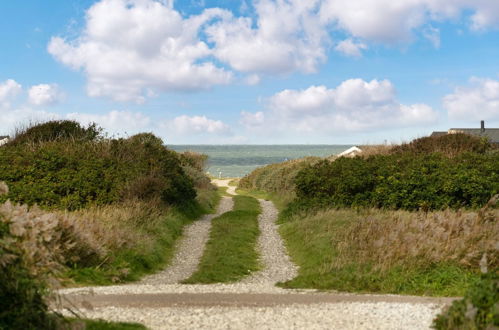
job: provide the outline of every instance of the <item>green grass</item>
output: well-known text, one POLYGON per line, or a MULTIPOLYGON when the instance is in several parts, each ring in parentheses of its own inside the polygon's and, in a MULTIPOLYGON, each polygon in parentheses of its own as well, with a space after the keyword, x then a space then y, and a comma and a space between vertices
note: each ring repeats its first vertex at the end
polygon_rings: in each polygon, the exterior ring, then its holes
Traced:
POLYGON ((76 285, 111 285, 116 283, 118 278, 120 283, 134 281, 138 280, 145 275, 153 273, 166 267, 173 257, 175 244, 178 238, 182 235, 183 227, 206 213, 213 213, 221 197, 216 190, 202 192, 204 195, 201 203, 186 205, 182 210, 174 209, 166 215, 162 221, 155 221, 156 225, 147 229, 148 236, 155 242, 151 247, 150 242, 142 242, 142 244, 138 244, 131 249, 125 249, 116 253, 110 263, 103 267, 74 268, 67 271, 65 276, 75 281, 76 285))
POLYGON ((256 244, 259 233, 258 222, 257 218, 261 210, 258 202, 255 198, 247 196, 234 196, 234 209, 212 220, 212 226, 209 240, 197 271, 188 279, 183 283, 207 283, 230 282, 238 281, 251 272, 259 269, 258 254, 256 250, 256 244))
POLYGON ((310 288, 351 292, 361 292, 440 296, 462 296, 467 288, 479 279, 479 274, 450 263, 428 264, 423 266, 416 260, 406 260, 403 266, 393 267, 384 271, 377 270, 372 265, 359 263, 354 260, 349 263, 344 263, 339 266, 333 266, 335 260, 339 255, 336 244, 334 233, 340 231, 350 224, 348 218, 340 219, 336 221, 312 221, 305 216, 299 220, 287 221, 281 220, 280 232, 286 242, 287 248, 294 262, 300 266, 299 275, 293 279, 279 285, 286 288, 310 288))

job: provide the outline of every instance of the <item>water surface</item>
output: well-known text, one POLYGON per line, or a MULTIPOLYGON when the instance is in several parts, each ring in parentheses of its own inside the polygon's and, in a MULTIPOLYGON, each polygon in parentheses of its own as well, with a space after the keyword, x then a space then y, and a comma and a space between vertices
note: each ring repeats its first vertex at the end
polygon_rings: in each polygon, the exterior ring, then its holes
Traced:
POLYGON ((310 156, 326 157, 332 155, 337 154, 351 147, 353 145, 172 145, 168 148, 179 152, 188 151, 192 151, 205 154, 209 156, 207 170, 210 175, 223 178, 232 177, 241 177, 249 173, 256 168, 265 165, 282 162, 288 160, 310 156))

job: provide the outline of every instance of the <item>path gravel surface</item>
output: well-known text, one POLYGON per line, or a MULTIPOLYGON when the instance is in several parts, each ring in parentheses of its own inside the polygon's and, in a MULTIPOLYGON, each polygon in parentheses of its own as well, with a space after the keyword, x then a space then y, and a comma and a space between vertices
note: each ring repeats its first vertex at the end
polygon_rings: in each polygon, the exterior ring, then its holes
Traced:
POLYGON ((96 308, 87 315, 96 318, 117 321, 139 322, 152 329, 276 329, 426 329, 439 310, 441 306, 431 304, 423 305, 417 305, 393 303, 347 303, 339 304, 299 305, 271 307, 261 307, 257 306, 237 308, 225 307, 188 307, 150 308, 146 307, 126 308, 115 307, 101 308, 96 308))
POLYGON ((185 228, 183 236, 176 248, 176 253, 171 265, 161 272, 146 277, 140 282, 143 284, 170 284, 177 283, 191 276, 196 270, 204 251, 207 240, 208 242, 212 219, 232 209, 233 207, 233 200, 229 197, 222 197, 216 213, 204 215, 201 219, 194 222, 185 228))
POLYGON ((276 223, 278 212, 273 203, 270 201, 259 199, 259 201, 262 211, 258 218, 259 222, 260 234, 258 241, 258 248, 263 266, 262 270, 241 281, 244 284, 265 284, 273 287, 276 283, 290 280, 297 276, 298 267, 291 261, 287 253, 282 239, 278 232, 278 227, 276 223))
MULTIPOLYGON (((152 329, 428 329, 435 315, 453 299, 445 298, 411 297, 392 295, 369 295, 343 294, 332 292, 319 292, 315 290, 290 290, 276 287, 275 283, 293 278, 299 269, 290 261, 276 224, 277 211, 271 201, 259 200, 263 211, 259 217, 260 235, 258 245, 263 269, 237 283, 201 285, 185 285, 177 283, 190 276, 196 269, 208 238, 212 218, 231 209, 233 205, 231 197, 224 197, 215 215, 208 215, 186 228, 184 239, 179 243, 177 253, 171 266, 164 271, 146 278, 139 283, 104 287, 73 288, 61 290, 66 306, 76 306, 85 317, 119 321, 140 322, 152 329)), ((228 186, 229 180, 213 180, 216 185, 228 187, 228 194, 236 195, 235 187, 228 186)))

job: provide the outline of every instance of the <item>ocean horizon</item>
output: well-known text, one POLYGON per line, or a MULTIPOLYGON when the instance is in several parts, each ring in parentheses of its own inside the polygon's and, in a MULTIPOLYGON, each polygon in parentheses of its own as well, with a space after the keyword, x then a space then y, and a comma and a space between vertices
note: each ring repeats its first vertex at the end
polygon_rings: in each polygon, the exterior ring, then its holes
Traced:
POLYGON ((271 144, 267 145, 257 144, 238 145, 232 144, 191 144, 189 145, 169 145, 168 147, 173 150, 179 152, 192 151, 208 155, 207 172, 212 176, 223 178, 238 177, 242 177, 259 167, 294 159, 312 156, 325 157, 338 154, 354 145, 303 144, 271 144))

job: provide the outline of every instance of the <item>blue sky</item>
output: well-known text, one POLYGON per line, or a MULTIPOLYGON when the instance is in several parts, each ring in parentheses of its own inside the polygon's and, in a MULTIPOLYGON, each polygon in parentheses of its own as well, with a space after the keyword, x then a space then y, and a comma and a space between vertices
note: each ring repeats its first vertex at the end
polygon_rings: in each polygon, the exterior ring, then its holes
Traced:
POLYGON ((400 142, 452 127, 477 127, 482 118, 488 127, 499 127, 499 2, 492 0, 252 0, 241 1, 215 0, 156 1, 152 0, 0 1, 0 135, 10 134, 18 125, 52 119, 74 119, 83 123, 96 122, 112 134, 125 136, 144 131, 154 132, 169 144, 250 144, 313 143, 334 144, 400 142))

